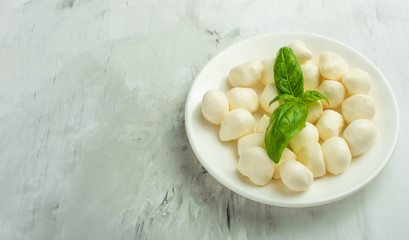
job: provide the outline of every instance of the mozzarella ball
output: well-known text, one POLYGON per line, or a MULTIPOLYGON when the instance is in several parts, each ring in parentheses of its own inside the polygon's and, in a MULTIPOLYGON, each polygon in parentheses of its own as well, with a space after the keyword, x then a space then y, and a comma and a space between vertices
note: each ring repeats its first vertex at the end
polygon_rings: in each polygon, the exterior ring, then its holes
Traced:
POLYGON ((222 122, 220 128, 219 133, 219 137, 221 141, 226 141, 235 140, 241 137, 250 133, 254 132, 255 124, 255 120, 252 114, 248 111, 244 109, 235 109, 228 113, 222 122))
POLYGON ((330 80, 324 80, 318 88, 317 91, 319 92, 328 98, 330 104, 328 106, 328 104, 325 100, 321 100, 322 103, 324 108, 330 108, 332 109, 337 107, 342 104, 343 101, 345 96, 345 89, 341 82, 330 80))
POLYGON ((272 100, 278 95, 276 87, 274 83, 267 85, 260 96, 259 100, 260 104, 265 111, 266 112, 270 115, 274 112, 275 109, 279 106, 279 102, 277 101, 273 103, 269 106, 270 101, 272 100))
POLYGON ((265 185, 270 182, 274 174, 274 164, 264 149, 255 145, 254 147, 250 147, 245 149, 241 155, 237 167, 238 171, 243 175, 248 177, 254 184, 259 185, 265 185))
POLYGON ((263 68, 262 64, 258 61, 249 61, 236 66, 230 70, 229 74, 228 79, 230 83, 233 87, 250 87, 254 85, 259 81, 263 68))
POLYGON ((235 87, 237 88, 233 88, 226 93, 226 96, 230 106, 230 110, 241 108, 245 109, 252 113, 256 111, 258 109, 259 103, 258 96, 256 92, 253 89, 249 88, 235 87))
POLYGON ((284 148, 284 149, 281 156, 280 160, 278 164, 274 164, 274 169, 275 167, 274 174, 273 178, 276 179, 280 179, 281 177, 280 178, 279 166, 286 161, 291 160, 296 160, 297 158, 296 154, 289 149, 288 148, 284 148))
POLYGON ((319 55, 319 67, 320 73, 323 78, 333 80, 340 81, 344 75, 348 70, 348 67, 346 63, 341 57, 334 53, 330 52, 324 52, 319 55))
POLYGON ((293 52, 297 58, 297 59, 300 65, 306 62, 307 61, 312 59, 312 53, 306 46, 304 42, 299 41, 295 41, 291 43, 287 46, 293 50, 293 52))
POLYGON ((260 119, 256 129, 256 132, 261 133, 265 133, 267 127, 268 127, 270 119, 270 117, 268 117, 268 116, 264 114, 262 118, 260 119))
POLYGON ((346 122, 349 123, 357 119, 365 119, 372 120, 375 114, 375 104, 373 98, 367 95, 359 94, 350 97, 344 100, 342 104, 342 114, 346 122))
POLYGON ((246 148, 254 146, 258 146, 264 148, 265 148, 265 144, 264 141, 265 137, 264 133, 253 133, 242 137, 238 139, 238 145, 237 143, 238 149, 238 153, 240 157, 241 154, 246 148))
POLYGON ((377 134, 377 130, 374 124, 370 121, 366 119, 358 119, 351 122, 347 127, 344 132, 343 137, 348 144, 351 151, 352 156, 357 156, 362 154, 366 152, 371 148, 374 143, 376 139, 377 134))
POLYGON ((317 128, 312 124, 308 122, 306 122, 306 126, 295 136, 290 140, 289 145, 294 153, 298 154, 300 150, 304 147, 305 144, 312 142, 318 142, 319 138, 319 134, 317 128))
POLYGON ((324 161, 323 154, 321 149, 321 145, 317 142, 312 142, 305 144, 298 154, 298 161, 305 165, 312 173, 314 178, 320 177, 325 175, 326 171, 326 166, 324 161))
POLYGON ((293 160, 289 160, 281 164, 279 168, 281 179, 284 185, 293 191, 304 191, 308 189, 312 183, 313 181, 313 175, 311 171, 301 163, 297 161, 293 160))
POLYGON ((342 82, 344 85, 349 95, 360 94, 368 94, 371 88, 372 83, 371 82, 370 75, 366 72, 360 69, 354 68, 356 69, 352 69, 343 76, 342 82))
POLYGON ((316 101, 316 102, 309 104, 307 104, 308 112, 307 118, 306 121, 310 123, 315 123, 321 116, 323 112, 323 107, 321 101, 316 101))
POLYGON ((314 64, 308 63, 304 63, 306 64, 302 64, 301 67, 304 79, 304 90, 314 90, 319 86, 320 80, 319 68, 314 64))
POLYGON ((328 172, 337 175, 345 171, 349 166, 352 158, 351 153, 347 144, 343 138, 337 137, 331 137, 325 141, 322 145, 322 150, 326 164, 328 172))
POLYGON ((260 80, 265 86, 274 82, 274 70, 275 58, 270 58, 272 59, 265 59, 261 61, 261 63, 263 66, 263 70, 261 75, 260 80))
POLYGON ((206 120, 213 124, 218 125, 219 125, 226 115, 228 114, 229 110, 229 106, 228 101, 224 93, 217 90, 208 90, 204 95, 202 99, 201 109, 202 113, 206 120))
POLYGON ((344 126, 344 120, 341 114, 333 110, 325 110, 320 118, 317 122, 316 125, 316 129, 317 127, 319 133, 319 137, 324 141, 331 137, 338 136, 341 130, 344 126))

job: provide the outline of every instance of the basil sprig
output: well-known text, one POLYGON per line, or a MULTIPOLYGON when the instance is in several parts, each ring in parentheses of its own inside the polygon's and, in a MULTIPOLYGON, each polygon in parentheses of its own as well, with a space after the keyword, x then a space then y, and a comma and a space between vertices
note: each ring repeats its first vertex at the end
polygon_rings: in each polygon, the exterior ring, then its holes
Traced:
POLYGON ((322 94, 317 91, 307 90, 308 91, 304 92, 301 98, 304 103, 307 104, 313 103, 317 101, 317 100, 324 99, 329 105, 329 102, 327 98, 322 94))
POLYGON ((299 131, 305 127, 305 123, 308 113, 308 109, 306 105, 300 102, 296 101, 291 101, 283 104, 278 107, 273 113, 270 119, 269 125, 266 130, 265 139, 265 144, 269 157, 276 163, 278 163, 281 157, 283 150, 287 146, 289 142, 299 131))
POLYGON ((287 94, 292 95, 295 97, 299 97, 304 93, 303 86, 304 84, 302 71, 300 66, 297 61, 296 57, 291 49, 287 47, 282 47, 279 51, 277 55, 274 67, 274 77, 277 90, 278 94, 287 94))
POLYGON ((328 99, 322 94, 316 91, 309 90, 304 93, 304 81, 301 68, 292 50, 287 47, 283 47, 278 51, 274 67, 274 75, 278 96, 273 99, 270 103, 271 104, 276 101, 282 100, 284 103, 277 107, 271 116, 265 135, 265 144, 268 155, 275 163, 279 163, 283 151, 293 137, 306 126, 305 122, 308 115, 308 110, 307 105, 323 98, 328 103, 328 99))

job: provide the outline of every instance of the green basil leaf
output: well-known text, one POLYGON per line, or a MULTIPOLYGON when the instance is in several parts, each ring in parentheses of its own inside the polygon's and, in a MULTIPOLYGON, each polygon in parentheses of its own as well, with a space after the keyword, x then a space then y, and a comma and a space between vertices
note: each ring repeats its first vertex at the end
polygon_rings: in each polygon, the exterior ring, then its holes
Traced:
POLYGON ((309 104, 317 101, 318 100, 323 99, 329 104, 330 104, 327 98, 322 94, 317 91, 307 90, 309 91, 304 92, 301 98, 302 100, 305 104, 309 104))
POLYGON ((278 51, 274 67, 274 75, 276 87, 279 94, 289 94, 295 97, 301 97, 304 91, 303 87, 304 83, 302 71, 300 66, 297 60, 295 55, 291 49, 287 47, 283 47, 278 51))
POLYGON ((285 101, 283 102, 297 101, 298 99, 291 95, 287 94, 281 94, 277 96, 272 100, 270 101, 269 105, 270 105, 275 102, 281 100, 285 101))
POLYGON ((269 156, 275 163, 279 162, 283 151, 290 141, 299 131, 305 127, 305 123, 308 113, 308 109, 306 105, 297 101, 292 101, 283 104, 276 108, 272 115, 268 126, 266 130, 265 137, 265 144, 267 152, 269 156))

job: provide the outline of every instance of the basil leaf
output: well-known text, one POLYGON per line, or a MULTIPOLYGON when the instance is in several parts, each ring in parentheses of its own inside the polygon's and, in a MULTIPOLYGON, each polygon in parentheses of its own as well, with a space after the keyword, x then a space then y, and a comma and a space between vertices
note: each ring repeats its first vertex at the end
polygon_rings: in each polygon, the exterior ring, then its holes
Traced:
POLYGON ((281 94, 277 96, 272 100, 270 101, 269 106, 273 103, 280 100, 283 100, 284 102, 297 101, 298 99, 292 95, 286 94, 281 94))
POLYGON ((275 163, 279 162, 283 151, 290 141, 299 131, 305 127, 305 122, 308 114, 308 110, 307 106, 303 103, 292 101, 283 104, 276 108, 272 115, 268 126, 266 130, 265 137, 265 144, 267 152, 269 156, 275 163))
POLYGON ((274 75, 276 87, 279 94, 289 94, 295 97, 301 97, 304 91, 303 87, 304 83, 302 71, 300 66, 297 60, 295 55, 291 49, 287 47, 283 47, 278 51, 274 67, 274 75))
POLYGON ((309 91, 304 92, 301 98, 302 100, 305 104, 309 104, 321 99, 323 99, 329 104, 330 104, 327 98, 322 94, 317 91, 307 90, 309 91))

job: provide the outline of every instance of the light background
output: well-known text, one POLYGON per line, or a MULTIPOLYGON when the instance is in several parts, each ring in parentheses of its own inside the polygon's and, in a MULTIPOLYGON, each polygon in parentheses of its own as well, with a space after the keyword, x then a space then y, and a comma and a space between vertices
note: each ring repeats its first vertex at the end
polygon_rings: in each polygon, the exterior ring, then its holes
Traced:
POLYGON ((0 0, 0 239, 405 239, 409 238, 409 173, 408 149, 409 92, 409 1, 276 1, 235 1, 231 0, 205 1, 175 0, 171 1, 143 0, 128 1, 100 0, 20 0, 12 1, 0 0), (395 153, 387 166, 367 187, 350 197, 335 203, 318 207, 295 209, 273 207, 246 199, 225 188, 206 172, 194 155, 188 143, 184 126, 184 107, 187 94, 195 77, 209 59, 231 44, 255 35, 278 31, 301 31, 321 34, 341 41, 361 52, 377 65, 390 82, 399 104, 401 126, 400 137, 395 153))

